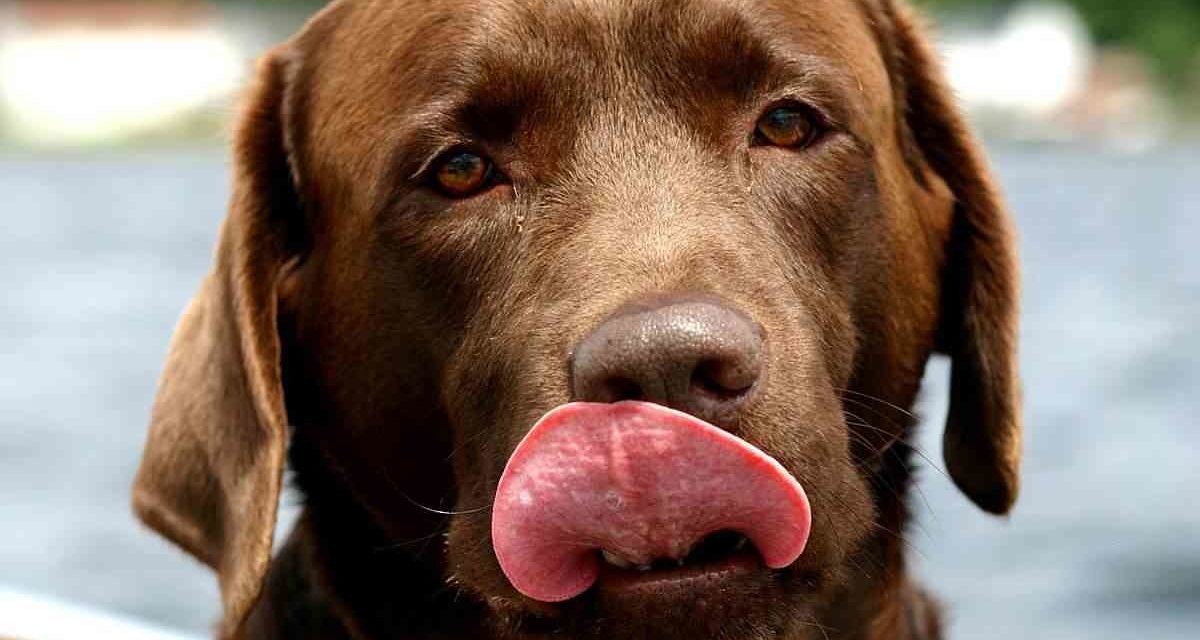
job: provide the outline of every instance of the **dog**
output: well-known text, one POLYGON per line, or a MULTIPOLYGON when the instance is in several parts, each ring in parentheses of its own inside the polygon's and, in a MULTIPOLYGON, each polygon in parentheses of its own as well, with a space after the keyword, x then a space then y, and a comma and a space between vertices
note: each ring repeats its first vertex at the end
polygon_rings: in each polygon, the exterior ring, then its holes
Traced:
POLYGON ((1005 515, 1018 497, 1021 433, 1017 346, 1018 271, 1013 227, 982 152, 956 107, 919 21, 903 0, 340 0, 318 13, 298 35, 264 55, 235 133, 233 194, 211 272, 180 321, 167 358, 132 499, 139 518, 217 572, 223 601, 219 638, 428 639, 925 639, 941 637, 938 606, 906 572, 904 541, 915 421, 909 413, 931 354, 947 354, 953 363, 943 456, 951 479, 980 509, 1005 515), (285 467, 303 498, 303 511, 285 544, 272 548, 285 467))

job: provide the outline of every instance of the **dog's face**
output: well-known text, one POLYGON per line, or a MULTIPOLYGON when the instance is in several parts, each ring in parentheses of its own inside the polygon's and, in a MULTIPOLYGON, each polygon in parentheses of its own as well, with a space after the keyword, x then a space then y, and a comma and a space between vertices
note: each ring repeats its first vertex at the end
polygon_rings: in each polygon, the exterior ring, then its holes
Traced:
POLYGON ((415 2, 342 4, 325 12, 288 47, 270 58, 238 139, 239 183, 214 277, 181 328, 165 380, 137 499, 143 516, 219 569, 233 625, 257 590, 286 437, 284 410, 297 447, 392 541, 436 533, 416 504, 452 512, 440 567, 454 587, 487 604, 501 630, 520 626, 589 637, 769 637, 801 627, 862 567, 854 556, 880 527, 882 456, 910 426, 884 411, 912 403, 927 357, 938 347, 955 357, 955 404, 947 439, 948 465, 965 492, 990 511, 1005 511, 1015 495, 1018 446, 1012 355, 1013 277, 1007 227, 987 177, 905 15, 883 1, 683 0, 672 2, 415 2), (622 400, 673 407, 733 435, 779 463, 806 492, 812 520, 804 553, 785 567, 723 562, 735 551, 720 538, 687 541, 705 557, 677 554, 694 568, 642 571, 608 566, 585 594, 545 599, 515 585, 493 548, 491 504, 513 451, 539 419, 567 403, 622 400), (208 461, 179 464, 181 447, 193 447, 208 461), (880 405, 853 412, 848 396, 880 405))

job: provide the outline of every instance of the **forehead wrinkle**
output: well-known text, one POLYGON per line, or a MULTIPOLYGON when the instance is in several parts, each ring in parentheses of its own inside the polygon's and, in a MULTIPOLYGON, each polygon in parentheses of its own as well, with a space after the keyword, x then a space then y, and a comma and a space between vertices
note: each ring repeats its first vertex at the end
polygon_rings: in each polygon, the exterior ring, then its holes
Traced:
POLYGON ((848 127, 864 117, 863 83, 856 68, 846 59, 851 53, 841 41, 841 32, 854 29, 855 13, 831 30, 821 21, 796 25, 796 19, 771 10, 770 4, 743 0, 725 3, 702 0, 675 0, 661 3, 626 3, 615 13, 617 44, 610 63, 622 85, 620 93, 625 99, 633 94, 657 110, 696 125, 696 117, 708 112, 710 124, 733 116, 737 110, 754 106, 774 92, 790 91, 790 97, 812 102, 840 125, 848 127))
MULTIPOLYGON (((463 116, 473 108, 524 102, 542 92, 543 85, 557 83, 557 79, 538 80, 553 66, 545 63, 549 58, 535 35, 536 12, 525 11, 523 20, 512 20, 512 3, 493 1, 479 4, 477 11, 455 21, 452 27, 439 34, 435 43, 422 54, 398 56, 410 62, 398 69, 406 79, 400 82, 404 89, 398 97, 408 108, 389 114, 389 119, 401 134, 397 144, 407 148, 419 148, 450 137, 462 137, 469 132, 463 116)), ((441 26, 450 26, 444 17, 436 22, 441 26)), ((448 1, 441 9, 454 10, 448 1)))
POLYGON ((592 52, 608 48, 587 42, 605 34, 588 23, 589 14, 562 10, 563 6, 594 7, 591 1, 567 2, 516 3, 492 0, 480 3, 467 19, 455 21, 436 20, 442 26, 451 26, 441 44, 421 58, 429 77, 417 87, 420 95, 406 112, 393 114, 390 165, 396 188, 380 194, 379 207, 385 206, 406 183, 423 174, 435 156, 456 145, 491 140, 505 145, 517 141, 527 120, 538 120, 540 113, 550 110, 565 111, 576 92, 567 88, 585 86, 585 78, 595 78, 601 66, 592 52))
POLYGON ((596 54, 609 48, 607 34, 602 24, 605 13, 601 9, 604 3, 593 0, 543 0, 518 3, 492 0, 483 4, 467 38, 469 44, 466 59, 471 63, 460 69, 477 77, 481 71, 503 70, 525 75, 559 69, 594 69, 600 56, 596 54))
MULTIPOLYGON (((455 48, 442 48, 443 65, 436 96, 457 95, 465 101, 498 107, 541 98, 611 99, 615 97, 643 99, 667 108, 666 101, 702 108, 719 99, 746 100, 775 74, 796 70, 798 57, 779 54, 779 30, 764 29, 746 1, 727 4, 679 0, 656 3, 599 0, 548 0, 516 4, 493 0, 483 3, 466 26, 460 24, 461 38, 455 48)), ((820 80, 819 74, 806 69, 805 79, 820 80)), ((835 65, 825 64, 815 70, 833 69, 835 65)))
POLYGON ((631 133, 646 127, 644 114, 652 111, 657 128, 667 121, 675 126, 661 133, 676 137, 681 133, 700 144, 700 148, 722 148, 743 136, 736 123, 775 100, 790 98, 813 105, 833 123, 861 141, 868 138, 862 126, 865 110, 860 81, 840 56, 846 56, 844 49, 823 47, 829 36, 819 37, 817 29, 795 29, 793 25, 780 26, 781 18, 759 3, 737 2, 728 4, 680 0, 658 4, 629 4, 621 15, 614 68, 620 69, 621 91, 595 97, 593 102, 603 107, 599 114, 631 133), (629 117, 635 109, 642 117, 629 117))
POLYGON ((737 98, 745 98, 760 81, 769 64, 767 44, 751 23, 751 19, 734 5, 723 5, 707 1, 678 0, 671 2, 632 5, 623 26, 621 49, 634 67, 656 84, 682 89, 681 94, 695 94, 700 99, 716 94, 737 98))
POLYGON ((687 135, 694 143, 704 124, 720 124, 756 97, 771 91, 786 91, 801 100, 808 98, 844 127, 861 118, 867 89, 858 69, 844 57, 857 48, 853 31, 867 31, 860 8, 843 7, 835 25, 812 18, 814 13, 831 9, 820 0, 802 8, 780 9, 771 2, 670 0, 656 4, 623 0, 535 0, 519 3, 485 0, 468 10, 448 3, 441 8, 457 18, 435 20, 452 38, 440 40, 421 65, 429 77, 416 89, 424 97, 414 102, 400 129, 426 139, 413 147, 430 146, 435 138, 478 135, 461 118, 473 108, 484 123, 497 113, 516 116, 512 131, 492 132, 516 135, 520 126, 538 129, 537 123, 554 122, 554 113, 572 113, 570 134, 602 126, 608 135, 651 134, 639 138, 646 144, 657 138, 687 135))
POLYGON ((587 0, 569 0, 516 3, 492 0, 481 4, 473 22, 463 29, 460 45, 444 59, 437 97, 437 107, 458 117, 462 126, 474 129, 477 134, 499 138, 514 134, 522 121, 545 110, 570 111, 570 103, 579 101, 594 90, 605 73, 604 51, 609 50, 604 29, 596 26, 598 3, 587 0), (507 126, 496 121, 500 118, 511 119, 507 126))

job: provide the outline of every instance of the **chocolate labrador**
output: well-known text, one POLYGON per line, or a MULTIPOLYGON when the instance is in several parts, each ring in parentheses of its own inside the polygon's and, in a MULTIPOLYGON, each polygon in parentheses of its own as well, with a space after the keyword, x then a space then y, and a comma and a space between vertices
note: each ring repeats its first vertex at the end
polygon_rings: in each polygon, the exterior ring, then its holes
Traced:
POLYGON ((944 437, 945 466, 961 490, 985 511, 1006 514, 1017 496, 1021 435, 1016 350, 1017 274, 1011 225, 978 145, 957 111, 932 52, 908 7, 895 0, 346 0, 326 8, 296 38, 266 54, 236 132, 233 197, 211 274, 181 320, 168 357, 133 498, 141 519, 218 572, 224 607, 221 638, 907 639, 940 637, 937 608, 906 572, 904 540, 914 421, 909 413, 931 353, 952 358, 951 402, 944 437), (271 552, 285 466, 305 502, 288 542, 271 552))

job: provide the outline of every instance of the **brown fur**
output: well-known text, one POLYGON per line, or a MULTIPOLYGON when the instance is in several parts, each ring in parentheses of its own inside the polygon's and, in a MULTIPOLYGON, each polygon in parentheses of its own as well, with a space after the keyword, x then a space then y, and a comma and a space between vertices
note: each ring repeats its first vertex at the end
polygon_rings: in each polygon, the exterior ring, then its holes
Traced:
POLYGON ((937 349, 953 357, 952 400, 945 435, 946 464, 954 480, 982 509, 1005 514, 1017 498, 1021 416, 1015 363, 1017 264, 1009 221, 976 142, 957 113, 929 47, 907 8, 890 0, 376 1, 346 1, 324 10, 300 35, 266 55, 239 126, 234 154, 235 191, 212 273, 180 322, 165 371, 133 500, 140 518, 218 571, 224 603, 222 638, 856 638, 890 640, 939 637, 936 605, 906 577, 903 545, 913 403, 927 359, 937 349), (511 589, 491 552, 488 504, 507 456, 540 414, 570 399, 566 362, 573 346, 617 307, 650 296, 681 293, 720 297, 764 327, 768 347, 762 387, 728 428, 773 455, 803 483, 815 508, 812 540, 796 565, 732 585, 720 602, 698 601, 684 612, 588 595, 561 605, 536 604, 511 589), (511 180, 468 200, 448 200, 418 179, 435 153, 451 142, 468 142, 488 152, 511 180), (812 104, 831 125, 815 147, 799 151, 747 145, 762 109, 784 96, 812 104), (286 451, 306 504, 287 545, 269 557, 286 451))

